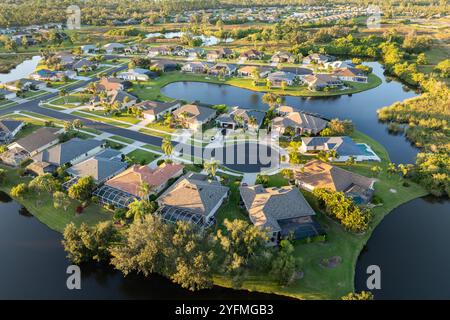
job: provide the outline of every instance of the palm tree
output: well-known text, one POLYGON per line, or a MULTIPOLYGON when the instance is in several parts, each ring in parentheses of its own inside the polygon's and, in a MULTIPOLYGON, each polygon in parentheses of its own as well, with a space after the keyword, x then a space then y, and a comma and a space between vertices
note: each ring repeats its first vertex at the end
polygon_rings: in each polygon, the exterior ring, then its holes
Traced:
POLYGON ((173 146, 170 139, 167 137, 165 137, 162 142, 161 148, 166 155, 170 158, 171 158, 173 151, 173 146))
POLYGON ((252 127, 256 127, 257 125, 257 121, 255 117, 254 116, 250 116, 248 120, 248 125, 252 127))
POLYGON ((330 150, 328 153, 328 157, 331 158, 332 162, 333 161, 337 158, 338 158, 338 154, 337 154, 336 150, 330 150))
POLYGON ((387 169, 387 173, 391 174, 395 174, 397 171, 396 165, 395 164, 391 162, 390 164, 389 162, 387 169))
POLYGON ((211 159, 211 161, 205 162, 204 165, 205 170, 212 176, 215 177, 216 175, 217 170, 220 164, 219 161, 215 160, 216 159, 211 159))
POLYGON ((138 188, 138 192, 141 198, 142 199, 146 199, 152 190, 152 186, 148 183, 144 181, 142 181, 139 186, 138 188))
POLYGON ((60 90, 59 95, 60 96, 64 98, 63 101, 64 99, 64 104, 67 104, 67 91, 65 89, 61 89, 63 90, 60 90))

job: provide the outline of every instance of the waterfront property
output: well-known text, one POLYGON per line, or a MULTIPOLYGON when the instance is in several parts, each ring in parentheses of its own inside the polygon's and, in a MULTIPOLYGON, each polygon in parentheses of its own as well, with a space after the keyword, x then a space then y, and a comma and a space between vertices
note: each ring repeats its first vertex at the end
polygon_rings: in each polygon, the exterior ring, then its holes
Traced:
POLYGON ((277 72, 270 73, 267 77, 268 82, 269 82, 272 87, 281 87, 284 85, 283 84, 287 86, 292 86, 300 79, 294 74, 289 72, 279 71, 275 71, 277 72))
POLYGON ((16 92, 4 89, 0 89, 0 100, 5 100, 3 99, 11 100, 17 97, 16 92))
POLYGON ((216 115, 216 110, 209 108, 196 105, 192 104, 188 104, 180 107, 173 112, 174 117, 185 127, 193 130, 197 130, 201 129, 203 125, 214 119, 216 115))
POLYGON ((287 128, 292 129, 295 135, 299 135, 305 133, 316 135, 326 127, 328 123, 328 121, 318 117, 309 114, 304 112, 294 111, 293 110, 289 112, 282 113, 277 117, 272 120, 270 125, 272 132, 279 134, 284 134, 287 128))
POLYGON ((18 80, 5 83, 4 88, 10 91, 20 91, 37 90, 41 90, 46 88, 47 86, 45 82, 37 80, 31 79, 25 79, 23 78, 18 80))
POLYGON ((303 59, 303 64, 307 65, 312 64, 319 64, 324 65, 335 60, 335 57, 329 55, 316 53, 314 53, 309 55, 303 59))
POLYGON ((104 143, 98 140, 90 139, 85 140, 77 138, 75 138, 45 150, 32 157, 33 161, 27 168, 28 170, 37 174, 52 173, 59 167, 65 165, 75 165, 87 159, 100 152, 104 147, 104 143))
POLYGON ((151 70, 159 70, 162 72, 164 72, 175 71, 178 67, 177 63, 172 61, 168 61, 158 60, 153 63, 151 67, 151 70))
POLYGON ((365 204, 370 202, 373 196, 375 179, 369 178, 353 172, 348 171, 316 159, 305 164, 301 170, 294 170, 295 183, 301 188, 308 191, 312 191, 317 188, 329 189, 333 191, 342 192, 353 199, 357 204, 365 204))
POLYGON ((182 72, 192 73, 201 74, 206 73, 209 68, 212 67, 212 64, 207 62, 197 61, 191 61, 193 62, 188 62, 183 65, 181 69, 182 72))
POLYGON ((201 227, 208 227, 214 224, 215 220, 215 214, 229 194, 229 188, 220 184, 216 179, 210 179, 207 175, 190 172, 181 177, 157 199, 159 207, 158 213, 163 220, 174 223, 178 221, 186 221, 191 222, 201 227))
POLYGON ((264 78, 268 76, 272 70, 273 69, 272 67, 262 66, 246 66, 239 68, 237 71, 237 75, 243 77, 251 78, 255 78, 255 74, 256 72, 259 77, 260 78, 264 78))
POLYGON ((344 83, 342 81, 330 74, 315 74, 313 75, 308 75, 304 77, 303 81, 307 84, 309 89, 312 91, 319 91, 324 90, 328 88, 339 88, 343 87, 344 83))
POLYGON ((218 76, 231 76, 235 74, 237 69, 236 65, 232 64, 220 63, 218 63, 212 67, 208 69, 208 73, 209 75, 218 76))
POLYGON ((9 143, 15 136, 23 127, 25 124, 25 122, 21 121, 6 119, 2 120, 0 120, 0 143, 9 143))
POLYGON ((262 124, 265 116, 265 112, 254 110, 244 109, 237 107, 233 107, 230 111, 217 117, 215 122, 222 128, 232 129, 233 130, 237 128, 242 128, 256 132, 258 131, 262 124))
POLYGON ((332 160, 341 162, 346 161, 351 157, 356 161, 380 161, 380 159, 367 144, 359 144, 354 142, 353 139, 347 136, 341 137, 302 137, 302 144, 299 150, 304 153, 322 151, 329 151, 333 150, 336 151, 337 157, 332 160))
POLYGON ((269 240, 268 245, 277 245, 281 239, 291 236, 298 240, 323 234, 323 231, 318 223, 313 220, 315 213, 309 204, 297 188, 293 186, 286 186, 279 188, 275 187, 265 188, 262 185, 244 186, 239 187, 242 204, 246 210, 252 223, 262 229, 267 231, 269 240))
POLYGON ((148 101, 144 101, 135 105, 141 110, 143 110, 142 114, 144 118, 152 122, 162 119, 166 114, 171 113, 181 107, 181 101, 177 100, 170 102, 148 101))
POLYGON ((61 130, 56 128, 40 128, 33 133, 10 144, 7 151, 1 154, 0 159, 5 163, 13 166, 17 166, 30 157, 35 155, 40 152, 58 143, 59 139, 58 134, 61 130))
POLYGON ((368 82, 368 77, 362 70, 355 68, 338 68, 340 69, 335 69, 333 73, 336 78, 343 81, 359 82, 366 83, 368 82))

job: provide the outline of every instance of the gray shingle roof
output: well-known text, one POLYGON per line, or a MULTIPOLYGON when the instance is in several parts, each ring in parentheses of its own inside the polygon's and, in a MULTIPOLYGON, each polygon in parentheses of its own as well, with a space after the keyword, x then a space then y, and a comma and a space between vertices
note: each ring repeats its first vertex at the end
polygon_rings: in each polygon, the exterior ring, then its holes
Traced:
POLYGON ((254 186, 244 186, 240 187, 240 191, 241 197, 248 212, 251 220, 257 226, 264 228, 270 228, 272 232, 282 231, 278 221, 288 219, 312 216, 316 214, 297 188, 290 186, 279 188, 265 188, 260 185, 254 186))
POLYGON ((69 168, 66 171, 73 176, 80 177, 86 176, 90 176, 95 179, 96 182, 102 182, 108 178, 126 169, 128 164, 119 160, 112 160, 104 158, 100 156, 95 156, 95 157, 88 159, 69 168))
POLYGON ((22 125, 23 122, 21 121, 5 119, 6 120, 0 120, 0 131, 6 132, 7 133, 12 132, 22 125))
POLYGON ((30 153, 58 139, 57 132, 61 129, 53 128, 39 128, 39 129, 25 137, 15 142, 25 150, 30 153))
POLYGON ((49 149, 45 150, 33 157, 34 161, 46 162, 57 165, 63 165, 80 156, 102 145, 104 143, 98 140, 90 139, 83 140, 78 138, 75 138, 65 142, 57 145, 49 149))

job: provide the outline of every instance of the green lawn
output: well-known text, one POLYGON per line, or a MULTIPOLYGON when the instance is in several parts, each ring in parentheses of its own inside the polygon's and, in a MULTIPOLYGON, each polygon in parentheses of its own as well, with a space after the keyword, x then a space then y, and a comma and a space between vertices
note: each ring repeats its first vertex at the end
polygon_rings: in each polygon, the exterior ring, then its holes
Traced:
POLYGON ((88 101, 92 95, 88 94, 77 93, 73 93, 64 97, 61 97, 51 102, 51 104, 62 106, 66 108, 72 108, 79 107, 81 103, 88 101))
POLYGON ((127 128, 131 126, 123 123, 120 123, 111 119, 105 118, 103 118, 96 116, 95 115, 83 112, 76 111, 72 113, 72 115, 76 115, 82 118, 90 119, 90 120, 94 121, 101 122, 124 128, 127 128))
POLYGON ((28 99, 37 96, 42 95, 48 93, 47 91, 43 90, 31 91, 33 90, 30 90, 23 92, 22 95, 23 98, 28 99))
POLYGON ((112 139, 122 142, 126 144, 132 144, 134 141, 130 139, 119 136, 111 136, 110 139, 112 139))
POLYGON ((123 113, 124 114, 114 115, 105 115, 104 111, 100 110, 93 110, 93 111, 86 109, 82 109, 83 112, 87 112, 92 114, 96 116, 104 117, 109 119, 119 121, 126 122, 130 124, 136 124, 140 122, 141 120, 127 114, 123 113))
POLYGON ((163 131, 170 133, 173 133, 175 130, 166 125, 161 121, 156 121, 158 122, 153 122, 146 125, 147 128, 152 129, 163 131))
POLYGON ((131 159, 132 163, 141 164, 148 164, 156 159, 160 157, 160 155, 151 152, 138 149, 137 149, 126 155, 131 159))
POLYGON ((106 144, 106 147, 117 150, 119 150, 125 147, 125 145, 108 139, 105 140, 106 144))
MULTIPOLYGON (((423 188, 409 180, 409 187, 403 187, 404 179, 397 176, 391 176, 386 173, 386 168, 390 160, 387 152, 382 145, 362 133, 357 132, 352 136, 356 141, 368 143, 383 161, 379 165, 385 170, 378 177, 379 181, 375 185, 375 194, 383 200, 383 205, 373 209, 374 217, 369 229, 365 234, 357 235, 347 232, 336 222, 329 218, 318 209, 315 199, 307 192, 302 191, 308 201, 316 211, 318 221, 327 232, 328 240, 324 243, 308 243, 295 242, 295 254, 304 273, 304 277, 296 281, 288 287, 280 287, 270 275, 252 274, 245 282, 243 288, 250 290, 286 295, 302 299, 337 299, 354 290, 354 273, 357 259, 361 250, 369 238, 374 229, 386 215, 398 206, 413 199, 428 194, 423 188), (342 256, 342 264, 333 269, 324 268, 319 265, 322 260, 334 256, 342 256), (391 192, 390 189, 395 189, 396 193, 391 192)), ((218 221, 223 221, 225 217, 247 219, 238 205, 239 198, 237 192, 237 186, 232 186, 230 201, 219 210, 218 221)), ((375 163, 367 162, 344 168, 372 177, 370 169, 375 163)), ((270 185, 275 186, 287 185, 287 180, 279 174, 270 178, 270 185)), ((231 287, 231 280, 221 275, 215 275, 214 284, 231 287)))
MULTIPOLYGON (((75 209, 79 204, 79 201, 73 200, 67 211, 60 209, 54 209, 52 195, 44 193, 39 194, 31 194, 19 199, 15 199, 23 205, 31 213, 38 219, 52 229, 57 231, 62 232, 67 224, 72 222, 78 225, 84 222, 90 225, 93 225, 101 221, 106 221, 111 219, 111 213, 94 204, 90 204, 80 215, 76 214, 75 209)), ((18 183, 31 181, 29 177, 21 177, 17 174, 17 170, 8 167, 0 166, 1 167, 7 170, 7 177, 6 182, 0 186, 0 190, 1 190, 9 194, 12 187, 18 183)))

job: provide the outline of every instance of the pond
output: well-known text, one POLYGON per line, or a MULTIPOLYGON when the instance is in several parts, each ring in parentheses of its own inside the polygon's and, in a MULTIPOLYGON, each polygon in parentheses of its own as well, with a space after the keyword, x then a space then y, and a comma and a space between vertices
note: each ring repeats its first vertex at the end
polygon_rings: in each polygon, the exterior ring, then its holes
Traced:
POLYGON ((0 73, 0 83, 6 83, 4 82, 14 81, 22 78, 26 78, 32 73, 33 73, 39 62, 42 59, 41 56, 33 56, 32 58, 24 61, 16 66, 16 67, 5 74, 0 73))
MULTIPOLYGON (((388 106, 395 102, 416 96, 413 91, 406 90, 400 83, 395 81, 387 82, 383 74, 383 68, 378 62, 366 63, 373 68, 376 75, 382 78, 383 82, 380 86, 374 89, 349 96, 307 98, 290 96, 285 97, 284 104, 292 106, 298 109, 322 115, 327 118, 352 119, 357 129, 372 137, 383 144, 391 156, 391 160, 397 163, 413 163, 417 150, 401 135, 393 135, 388 132, 387 125, 379 122, 377 117, 376 110, 383 106, 388 106)), ((208 104, 225 104, 229 106, 238 106, 252 109, 267 110, 269 106, 262 102, 263 93, 226 85, 197 82, 174 82, 162 88, 161 92, 168 97, 180 99, 190 102, 197 101, 208 104)))
POLYGON ((61 234, 51 230, 31 215, 27 210, 4 193, 0 191, 0 254, 2 258, 0 266, 0 299, 184 299, 281 299, 282 297, 272 295, 239 291, 218 287, 197 292, 191 292, 182 288, 159 276, 152 276, 148 278, 137 275, 131 275, 124 278, 120 272, 114 270, 110 267, 93 264, 81 266, 82 277, 81 284, 81 290, 67 290, 66 285, 66 269, 71 264, 67 259, 61 243, 62 238, 61 234))

